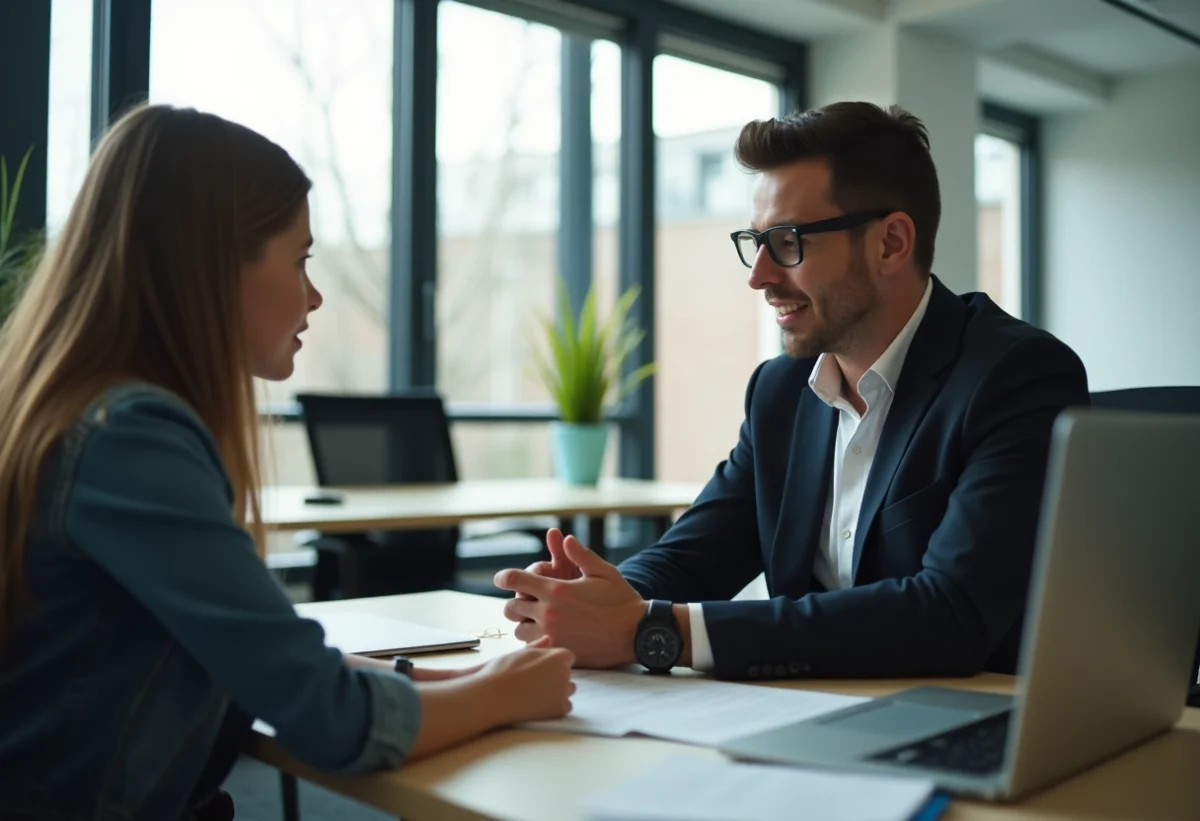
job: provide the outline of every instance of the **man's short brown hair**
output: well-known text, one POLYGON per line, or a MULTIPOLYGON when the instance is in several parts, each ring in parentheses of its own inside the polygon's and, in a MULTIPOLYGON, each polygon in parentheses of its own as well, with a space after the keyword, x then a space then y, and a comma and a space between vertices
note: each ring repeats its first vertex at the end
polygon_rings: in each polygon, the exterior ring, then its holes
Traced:
POLYGON ((735 146, 735 157, 742 166, 753 171, 769 171, 802 159, 824 158, 831 167, 831 200, 846 213, 888 208, 908 214, 915 226, 914 260, 919 269, 928 274, 932 267, 936 234, 940 216, 940 191, 926 127, 918 118, 896 105, 884 109, 868 102, 841 102, 783 117, 750 122, 742 128, 735 146))

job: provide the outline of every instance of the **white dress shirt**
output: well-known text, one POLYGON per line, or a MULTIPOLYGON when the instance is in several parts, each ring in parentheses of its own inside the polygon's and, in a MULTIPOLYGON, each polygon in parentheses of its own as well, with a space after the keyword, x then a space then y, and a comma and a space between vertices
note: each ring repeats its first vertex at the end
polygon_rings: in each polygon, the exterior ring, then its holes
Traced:
MULTIPOLYGON (((827 499, 819 549, 814 562, 813 575, 830 591, 853 587, 853 552, 858 519, 869 473, 902 368, 913 338, 925 314, 932 290, 932 277, 913 315, 884 352, 859 380, 857 390, 867 408, 861 417, 843 394, 843 373, 835 357, 823 353, 815 363, 808 385, 823 402, 839 411, 834 453, 831 491, 827 499)), ((701 603, 694 603, 689 606, 693 669, 711 671, 714 663, 701 603)))

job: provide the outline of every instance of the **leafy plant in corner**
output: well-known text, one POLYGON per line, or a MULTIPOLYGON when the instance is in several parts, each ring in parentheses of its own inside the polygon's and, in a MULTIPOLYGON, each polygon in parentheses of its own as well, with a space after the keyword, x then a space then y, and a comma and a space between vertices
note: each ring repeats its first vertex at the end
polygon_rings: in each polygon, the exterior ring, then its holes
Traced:
POLYGON ((628 315, 640 292, 637 287, 632 287, 619 296, 609 317, 603 321, 599 319, 594 289, 589 288, 578 318, 574 317, 565 285, 559 280, 559 322, 540 312, 538 319, 545 346, 534 346, 536 369, 557 406, 562 422, 585 425, 600 423, 603 419, 605 402, 611 393, 614 404, 618 403, 655 371, 655 363, 646 363, 627 374, 622 373, 625 362, 643 341, 645 334, 628 315))
POLYGON ((31 147, 24 156, 10 182, 6 159, 0 154, 0 325, 5 321, 15 304, 29 276, 38 263, 44 246, 44 237, 41 231, 18 233, 14 228, 17 205, 22 183, 28 163, 33 152, 31 147))

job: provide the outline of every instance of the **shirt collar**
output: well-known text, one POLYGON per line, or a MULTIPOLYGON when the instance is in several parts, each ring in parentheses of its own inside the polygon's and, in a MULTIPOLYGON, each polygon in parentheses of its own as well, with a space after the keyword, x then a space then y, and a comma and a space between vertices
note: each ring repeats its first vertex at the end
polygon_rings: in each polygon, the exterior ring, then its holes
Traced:
MULTIPOLYGON (((893 394, 908 351, 927 310, 932 291, 932 277, 928 277, 922 298, 910 319, 859 382, 858 389, 861 395, 864 384, 870 374, 875 374, 893 394)), ((843 375, 835 357, 827 353, 821 353, 808 380, 809 387, 827 404, 831 406, 842 397, 843 375)))

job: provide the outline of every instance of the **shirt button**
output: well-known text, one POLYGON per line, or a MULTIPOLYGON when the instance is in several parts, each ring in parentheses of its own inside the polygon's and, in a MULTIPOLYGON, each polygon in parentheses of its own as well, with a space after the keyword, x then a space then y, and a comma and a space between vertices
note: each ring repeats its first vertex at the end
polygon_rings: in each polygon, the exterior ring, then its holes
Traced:
POLYGON ((852 449, 853 454, 857 455, 861 455, 862 449, 860 446, 854 446, 852 449))
POLYGON ((850 529, 844 529, 841 534, 843 539, 849 539, 852 535, 850 529))

